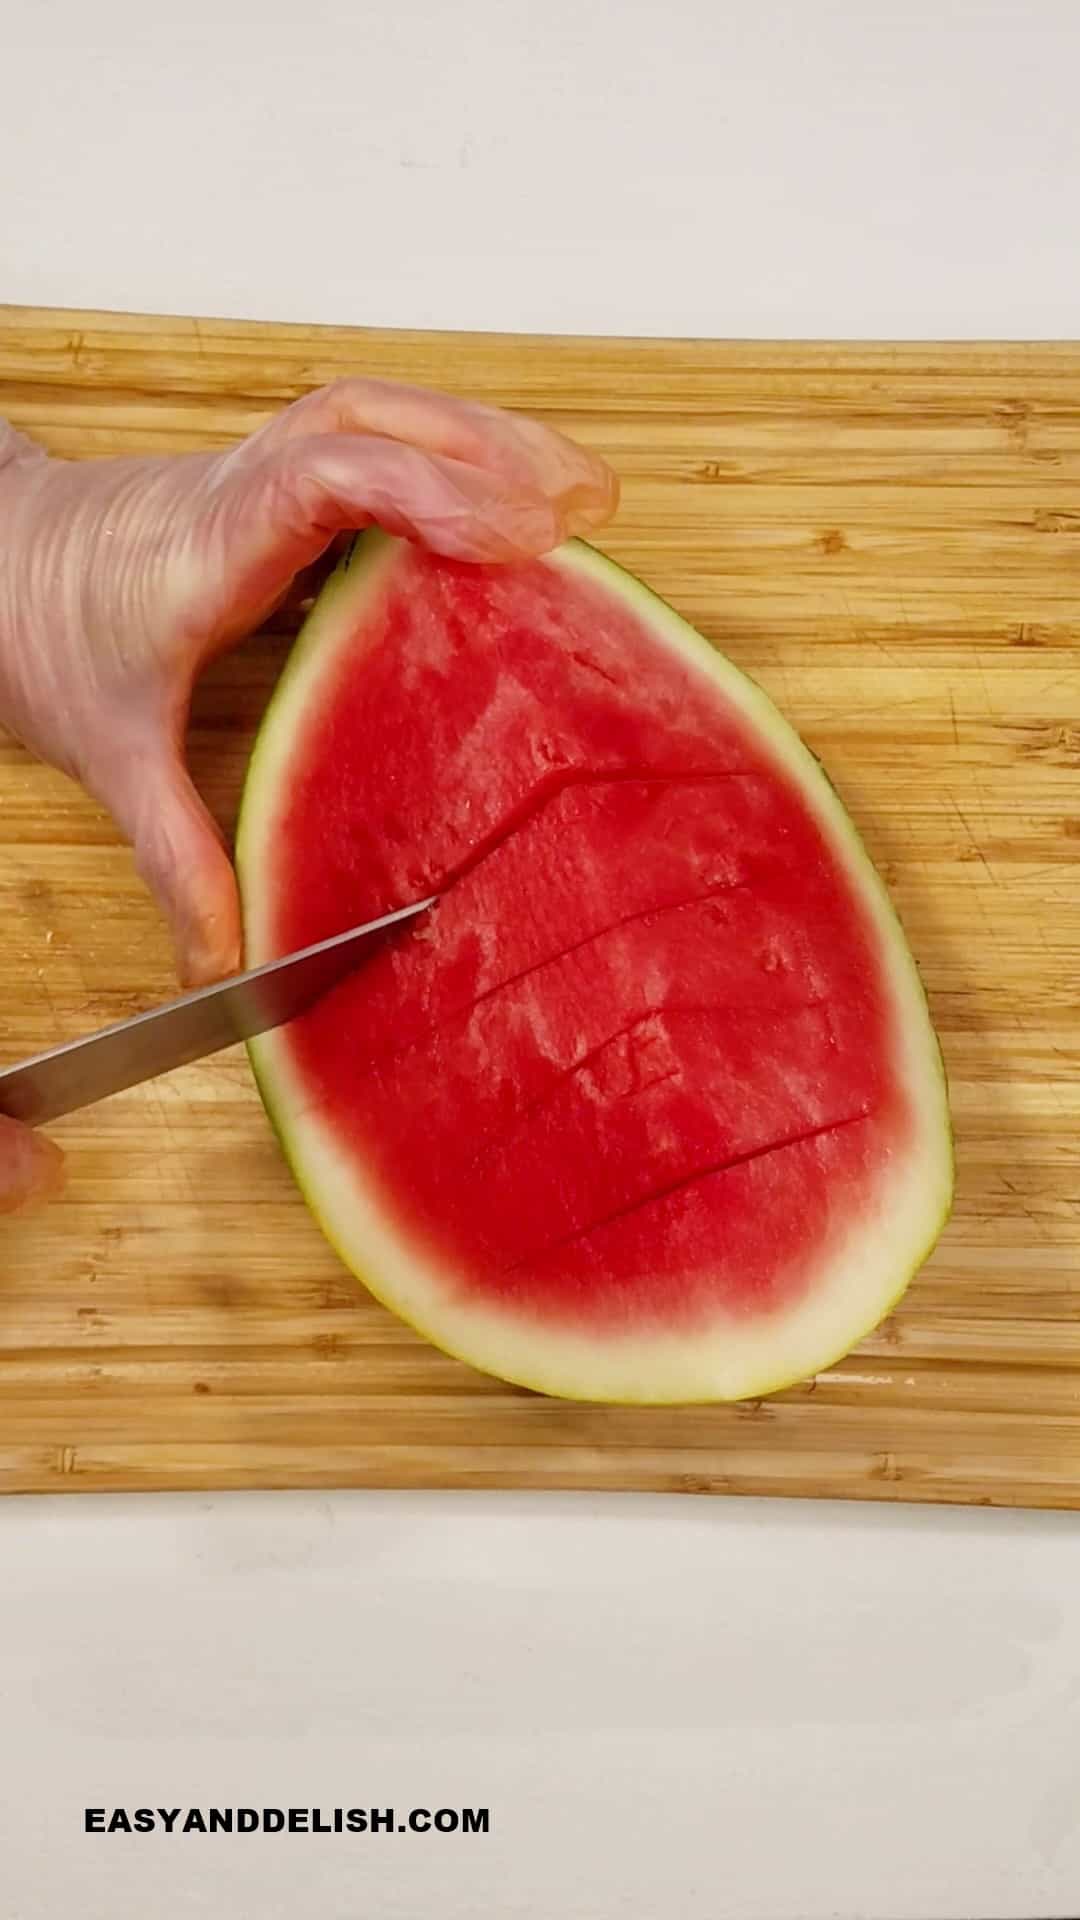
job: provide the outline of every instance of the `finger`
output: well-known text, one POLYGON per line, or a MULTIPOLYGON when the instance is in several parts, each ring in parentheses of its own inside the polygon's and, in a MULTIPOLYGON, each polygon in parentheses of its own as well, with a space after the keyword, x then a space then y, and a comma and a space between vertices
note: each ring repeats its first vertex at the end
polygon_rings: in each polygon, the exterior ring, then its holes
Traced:
POLYGON ((6 1117, 0 1116, 0 1214, 8 1213, 55 1195, 63 1185, 63 1157, 58 1147, 44 1135, 21 1126, 6 1117))
POLYGON ((134 849, 136 868, 170 922, 181 983, 188 988, 209 984, 239 969, 241 954, 241 922, 236 880, 220 832, 194 787, 173 738, 164 737, 150 749, 121 765, 113 778, 95 780, 94 787, 134 849))
POLYGON ((549 551, 566 537, 567 527, 557 502, 540 489, 480 467, 381 437, 326 433, 289 442, 276 458, 276 477, 287 513, 290 501, 297 524, 326 538, 344 529, 372 522, 448 556, 466 560, 522 559, 549 551))
POLYGON ((301 569, 316 559, 340 530, 354 531, 373 523, 452 558, 470 561, 520 561, 553 549, 566 537, 567 527, 551 498, 517 487, 484 470, 377 437, 326 434, 288 443, 255 471, 234 476, 230 499, 223 500, 217 538, 229 558, 233 586, 231 610, 217 632, 216 644, 223 647, 253 628, 301 569))
POLYGON ((306 396, 281 413, 239 451, 245 459, 316 434, 348 433, 389 439, 496 474, 527 492, 537 492, 555 503, 566 533, 582 533, 607 521, 619 502, 617 478, 601 457, 553 429, 520 414, 402 384, 359 378, 339 380, 306 396))

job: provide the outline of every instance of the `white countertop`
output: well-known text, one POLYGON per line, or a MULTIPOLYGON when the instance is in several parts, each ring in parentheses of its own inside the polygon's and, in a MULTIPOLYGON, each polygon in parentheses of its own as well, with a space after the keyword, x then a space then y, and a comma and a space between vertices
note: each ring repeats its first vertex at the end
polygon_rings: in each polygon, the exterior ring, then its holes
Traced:
MULTIPOLYGON (((1070 1517, 612 1497, 262 1496, 13 1500, 0 1507, 0 1920, 180 1920, 182 1916, 389 1920, 488 1914, 515 1920, 1042 1920, 1079 1911, 1080 1524, 1070 1517), (490 1807, 485 1835, 85 1835, 83 1807, 490 1807)), ((0 299, 340 322, 727 335, 1070 336, 1080 331, 1080 15, 1072 0, 789 0, 403 0, 379 10, 355 0, 188 0, 175 13, 128 0, 17 2, 0 77, 0 299)))

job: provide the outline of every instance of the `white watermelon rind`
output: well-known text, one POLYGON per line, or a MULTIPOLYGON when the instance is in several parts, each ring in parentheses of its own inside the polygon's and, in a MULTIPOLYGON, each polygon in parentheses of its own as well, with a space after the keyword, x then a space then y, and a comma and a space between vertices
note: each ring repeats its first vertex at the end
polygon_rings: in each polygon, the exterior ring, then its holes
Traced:
MULTIPOLYGON (((818 1374, 847 1353, 893 1310, 934 1247, 950 1212, 955 1174, 946 1074, 918 970, 887 890, 823 767, 765 693, 646 586, 583 541, 560 547, 544 564, 583 576, 633 608, 655 637, 718 685, 796 782, 874 919, 894 1001, 902 1070, 915 1113, 912 1146, 880 1188, 876 1213, 862 1216, 796 1305, 753 1315, 718 1314, 714 1326, 681 1332, 659 1327, 623 1335, 584 1333, 476 1301, 430 1249, 410 1243, 355 1159, 309 1107, 281 1030, 254 1039, 247 1048, 262 1100, 301 1193, 340 1260, 375 1297, 437 1347, 497 1377, 558 1398, 627 1404, 688 1404, 760 1398, 818 1374)), ((250 966, 270 957, 268 920, 276 812, 288 793, 288 763, 304 720, 318 709, 318 686, 356 630, 359 613, 404 544, 376 530, 359 535, 324 587, 286 661, 255 743, 242 796, 236 850, 250 966)))

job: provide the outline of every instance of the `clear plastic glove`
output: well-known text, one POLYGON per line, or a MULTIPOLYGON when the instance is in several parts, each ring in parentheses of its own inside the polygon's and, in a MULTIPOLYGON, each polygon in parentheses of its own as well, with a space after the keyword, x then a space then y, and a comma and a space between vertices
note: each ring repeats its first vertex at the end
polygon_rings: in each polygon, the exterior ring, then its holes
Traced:
MULTIPOLYGON (((294 404, 240 446, 220 453, 79 462, 55 461, 0 422, 0 721, 37 755, 79 780, 109 811, 134 849, 138 869, 171 921, 182 982, 202 985, 237 968, 241 955, 240 913, 232 862, 184 766, 184 739, 194 681, 207 661, 258 627, 288 594, 298 573, 318 560, 339 534, 374 523, 457 559, 506 561, 540 554, 607 521, 617 504, 617 482, 602 460, 528 419, 409 388, 358 379, 341 381, 294 404)), ((0 1120, 0 1212, 55 1183, 59 1159, 52 1144, 0 1120)))

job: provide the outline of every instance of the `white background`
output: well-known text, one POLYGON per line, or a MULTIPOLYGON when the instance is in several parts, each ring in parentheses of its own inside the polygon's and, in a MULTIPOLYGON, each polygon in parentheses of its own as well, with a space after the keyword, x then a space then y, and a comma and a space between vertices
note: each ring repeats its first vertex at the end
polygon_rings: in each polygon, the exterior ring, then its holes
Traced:
MULTIPOLYGON (((1080 1911, 1080 1523, 1071 1518, 613 1498, 259 1496, 214 1499, 10 1501, 0 1509, 0 1920, 278 1918, 584 1920, 1039 1920, 1080 1911), (83 1805, 158 1803, 490 1805, 489 1839, 84 1839, 83 1805)), ((1080 329, 1080 8, 1071 3, 864 0, 401 0, 185 0, 174 9, 140 0, 8 0, 0 17, 0 299, 342 322, 734 335, 1075 336, 1080 329)))

